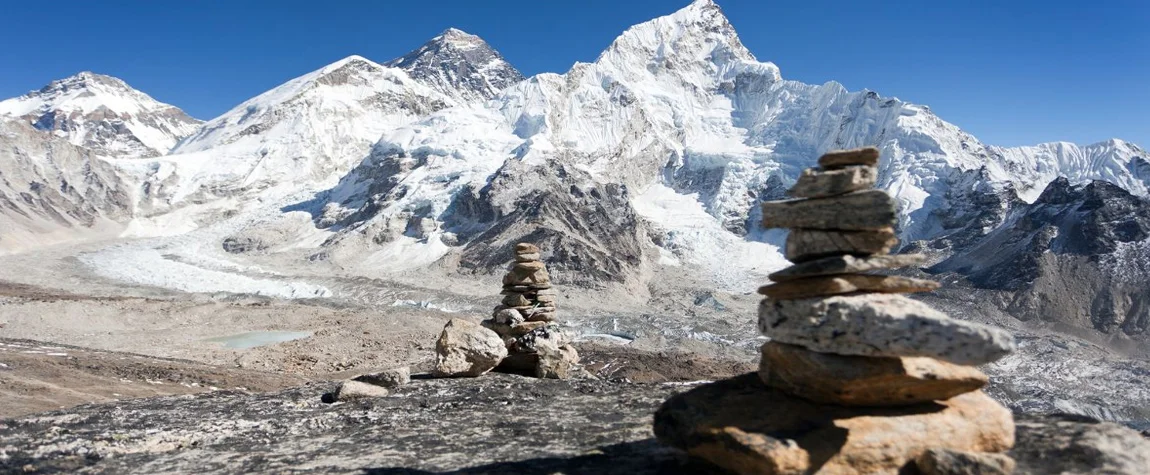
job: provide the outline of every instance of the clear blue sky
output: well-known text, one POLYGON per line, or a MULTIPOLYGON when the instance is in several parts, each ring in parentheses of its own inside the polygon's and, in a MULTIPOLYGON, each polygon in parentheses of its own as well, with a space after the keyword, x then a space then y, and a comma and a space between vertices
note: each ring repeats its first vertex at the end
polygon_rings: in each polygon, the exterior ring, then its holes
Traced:
MULTIPOLYGON (((1150 2, 1133 0, 1083 2, 1022 0, 925 2, 921 1, 717 0, 750 50, 761 60, 778 63, 785 78, 818 84, 835 79, 851 90, 866 89, 929 106, 942 117, 994 145, 1017 145, 1059 140, 1089 143, 1117 136, 1150 148, 1150 2)), ((299 75, 354 53, 382 62, 405 53, 451 25, 483 37, 525 74, 566 71, 574 61, 591 61, 626 27, 685 7, 687 0, 591 0, 569 1, 508 0, 394 1, 198 1, 56 0, 52 2, 0 1, 0 97, 15 96, 85 69, 113 75, 160 100, 177 105, 198 118, 210 119, 248 98, 299 75)))

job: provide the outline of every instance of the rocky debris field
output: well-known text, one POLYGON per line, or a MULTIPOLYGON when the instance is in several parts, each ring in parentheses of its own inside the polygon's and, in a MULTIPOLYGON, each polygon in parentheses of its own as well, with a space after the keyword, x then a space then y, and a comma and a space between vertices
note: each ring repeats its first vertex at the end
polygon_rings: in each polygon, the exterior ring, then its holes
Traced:
POLYGON ((123 399, 155 396, 189 394, 219 389, 241 388, 252 391, 267 391, 303 384, 303 377, 215 366, 186 360, 159 358, 130 353, 103 351, 53 343, 0 338, 0 410, 0 418, 17 416, 93 402, 112 402, 123 399))
MULTIPOLYGON (((160 473, 303 472, 397 474, 456 473, 627 473, 717 473, 654 440, 653 416, 665 399, 697 386, 689 383, 639 383, 590 379, 556 380, 492 373, 476 378, 435 379, 419 374, 386 396, 332 404, 321 402, 321 394, 334 389, 333 382, 317 382, 276 392, 260 394, 234 390, 84 405, 68 410, 0 421, 0 473, 160 473)), ((1017 444, 1009 454, 1017 461, 1017 473, 1145 473, 1150 466, 1150 443, 1137 433, 1115 424, 1054 417, 1018 416, 1017 444)))

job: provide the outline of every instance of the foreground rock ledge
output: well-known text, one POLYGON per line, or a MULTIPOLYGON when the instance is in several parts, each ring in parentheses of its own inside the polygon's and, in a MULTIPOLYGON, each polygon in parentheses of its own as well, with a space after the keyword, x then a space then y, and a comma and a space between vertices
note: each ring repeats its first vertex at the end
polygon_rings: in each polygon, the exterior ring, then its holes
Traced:
POLYGON ((967 393, 945 401, 893 408, 853 408, 815 403, 766 387, 755 373, 701 386, 669 399, 655 415, 654 432, 660 441, 706 459, 717 465, 741 474, 822 473, 897 473, 928 449, 939 448, 975 452, 1004 452, 1013 446, 1015 438, 1014 424, 1010 412, 981 392, 967 393))
MULTIPOLYGON (((267 394, 230 391, 102 403, 0 421, 0 473, 104 473, 288 473, 292 472, 370 474, 506 473, 547 474, 710 474, 716 470, 654 440, 651 416, 665 399, 696 385, 621 383, 587 380, 550 380, 491 373, 479 378, 425 379, 417 375, 387 396, 335 404, 323 404, 316 395, 332 387, 328 381, 267 394)), ((1017 474, 1033 474, 1150 473, 1150 443, 1134 431, 1114 424, 1019 416, 1016 445, 1010 455, 1018 462, 1017 474)))

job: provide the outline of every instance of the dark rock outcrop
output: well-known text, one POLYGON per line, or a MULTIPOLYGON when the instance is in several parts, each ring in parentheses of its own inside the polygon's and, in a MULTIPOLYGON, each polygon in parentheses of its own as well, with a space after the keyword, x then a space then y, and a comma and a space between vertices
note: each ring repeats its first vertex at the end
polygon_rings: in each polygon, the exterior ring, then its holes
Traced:
MULTIPOLYGON (((535 379, 496 373, 469 379, 428 379, 417 374, 410 384, 394 389, 388 396, 327 405, 319 397, 331 383, 317 383, 264 395, 231 390, 195 395, 130 400, 81 406, 71 409, 0 421, 0 473, 98 473, 153 472, 222 473, 308 470, 329 473, 418 474, 428 473, 625 474, 684 473, 720 473, 654 441, 651 427, 652 415, 666 397, 688 388, 681 384, 646 384, 580 380, 535 379)), ((1018 416, 1017 445, 1010 455, 1019 461, 1019 473, 1099 473, 1145 473, 1148 466, 1137 457, 1150 451, 1150 443, 1133 431, 1113 424, 1018 416), (1050 453, 1071 447, 1073 464, 1050 453)))
POLYGON ((975 288, 1002 291, 994 303, 1022 320, 1038 319, 1096 330, 1108 334, 1124 333, 1129 336, 1145 336, 1150 328, 1150 295, 1145 290, 1150 280, 1150 202, 1107 182, 1097 181, 1081 186, 1073 186, 1064 178, 1050 184, 1034 204, 1018 206, 1009 213, 1003 225, 964 247, 949 258, 931 268, 931 272, 950 272, 963 275, 975 288))

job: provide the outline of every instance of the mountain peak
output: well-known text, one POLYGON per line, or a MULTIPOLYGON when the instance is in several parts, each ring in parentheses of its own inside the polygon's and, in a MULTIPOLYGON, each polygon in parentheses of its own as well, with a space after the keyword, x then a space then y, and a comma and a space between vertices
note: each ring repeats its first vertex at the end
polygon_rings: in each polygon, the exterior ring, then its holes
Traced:
POLYGON ((502 56, 480 37, 455 28, 448 28, 418 48, 384 65, 405 70, 411 77, 450 96, 467 102, 489 99, 501 90, 524 79, 523 75, 505 60, 502 56))
POLYGON ((441 38, 450 39, 454 38, 463 39, 469 39, 474 38, 478 39, 479 37, 471 34, 459 29, 453 27, 449 27, 438 35, 436 38, 441 38))
POLYGON ((742 44, 734 28, 717 4, 710 0, 697 0, 675 12, 631 27, 615 40, 597 61, 622 62, 633 61, 636 56, 646 58, 655 63, 660 63, 672 59, 676 62, 709 62, 720 66, 736 61, 756 61, 752 53, 742 44))
POLYGON ((103 155, 135 157, 147 157, 165 154, 182 138, 192 133, 201 123, 174 106, 157 101, 118 78, 89 71, 83 71, 72 76, 53 81, 40 89, 16 98, 0 101, 0 120, 5 118, 24 120, 37 128, 68 139, 73 144, 89 148, 103 155))

